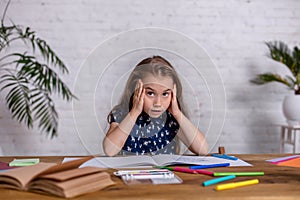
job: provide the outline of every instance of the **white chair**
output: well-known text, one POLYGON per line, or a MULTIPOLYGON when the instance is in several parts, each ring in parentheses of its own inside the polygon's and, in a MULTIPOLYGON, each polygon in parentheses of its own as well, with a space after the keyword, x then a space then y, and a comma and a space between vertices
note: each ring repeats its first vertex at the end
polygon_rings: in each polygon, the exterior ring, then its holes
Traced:
POLYGON ((280 125, 281 129, 280 147, 280 153, 283 153, 285 144, 289 144, 293 146, 293 153, 296 153, 297 149, 297 147, 299 140, 298 134, 300 134, 300 125, 296 125, 292 126, 288 125, 280 125))

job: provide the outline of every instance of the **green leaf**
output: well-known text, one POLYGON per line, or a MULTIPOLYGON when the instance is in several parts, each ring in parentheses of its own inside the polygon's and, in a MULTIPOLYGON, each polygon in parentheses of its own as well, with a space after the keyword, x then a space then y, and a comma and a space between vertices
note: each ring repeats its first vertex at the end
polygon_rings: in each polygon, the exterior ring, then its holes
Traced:
POLYGON ((38 121, 38 125, 42 130, 46 130, 46 132, 50 134, 52 138, 53 137, 56 136, 57 132, 58 122, 58 115, 55 108, 54 104, 52 100, 47 92, 41 90, 39 91, 35 89, 31 91, 32 96, 34 97, 32 103, 32 109, 34 113, 35 117, 34 119, 38 121))
POLYGON ((36 45, 44 58, 49 63, 55 65, 53 66, 58 66, 60 70, 64 73, 68 73, 68 69, 67 68, 63 62, 56 54, 47 43, 46 41, 36 36, 34 31, 31 31, 29 27, 26 27, 25 31, 21 30, 23 29, 18 29, 18 33, 21 38, 25 41, 29 41, 30 42, 33 49, 34 50, 36 49, 36 45))
POLYGON ((22 122, 26 124, 29 129, 33 126, 33 121, 31 113, 30 102, 31 104, 29 90, 26 80, 25 80, 21 77, 16 76, 12 74, 7 74, 5 75, 7 82, 1 89, 12 88, 8 94, 6 95, 6 99, 8 107, 12 114, 12 117, 16 119, 21 123, 23 123, 22 122))
MULTIPOLYGON (((300 51, 298 47, 294 47, 293 54, 292 52, 295 64, 295 72, 297 75, 298 77, 300 73, 300 51)), ((300 79, 297 78, 299 84, 300 80, 300 79)))
POLYGON ((297 73, 296 65, 296 61, 293 56, 291 51, 286 44, 280 41, 276 41, 272 42, 267 42, 266 44, 268 47, 270 51, 270 52, 269 56, 274 60, 282 63, 291 71, 294 76, 296 76, 298 72, 297 73))
POLYGON ((290 83, 289 80, 286 79, 281 77, 281 76, 277 74, 267 73, 263 73, 265 74, 260 74, 256 76, 257 77, 249 81, 254 84, 260 85, 272 82, 277 82, 282 83, 289 87, 289 88, 293 89, 293 84, 290 83))
POLYGON ((12 54, 18 58, 13 62, 17 64, 18 68, 18 75, 21 76, 25 77, 29 80, 32 80, 32 83, 38 87, 50 93, 54 92, 61 96, 68 101, 72 99, 74 96, 72 93, 59 77, 57 73, 52 70, 48 65, 39 63, 40 62, 36 61, 34 57, 22 54, 12 54))
MULTIPOLYGON (((12 114, 12 117, 16 119, 21 123, 25 123, 29 129, 33 127, 33 121, 37 121, 39 128, 49 134, 53 137, 57 135, 58 117, 51 95, 56 94, 64 100, 70 101, 75 97, 67 86, 53 69, 54 67, 63 73, 68 73, 68 69, 63 62, 45 40, 38 37, 35 32, 30 29, 30 27, 24 27, 19 25, 15 25, 12 21, 10 26, 4 25, 4 18, 9 2, 8 2, 1 22, 0 31, 0 50, 1 54, 0 61, 0 70, 5 73, 0 78, 0 92, 4 90, 8 90, 6 97, 6 103, 8 108, 12 114), (25 52, 5 53, 4 49, 16 43, 14 42, 20 40, 24 42, 25 52), (39 60, 36 58, 35 51, 39 51, 42 56, 39 60)), ((20 47, 18 43, 17 43, 18 50, 20 47)))

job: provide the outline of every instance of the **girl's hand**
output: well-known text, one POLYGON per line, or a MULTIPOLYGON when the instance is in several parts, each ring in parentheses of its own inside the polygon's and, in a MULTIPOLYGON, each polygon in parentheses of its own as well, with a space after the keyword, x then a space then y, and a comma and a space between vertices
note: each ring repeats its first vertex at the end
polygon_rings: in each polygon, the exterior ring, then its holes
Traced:
POLYGON ((133 115, 134 117, 138 117, 143 110, 144 102, 145 90, 143 86, 143 82, 139 79, 137 84, 136 87, 133 98, 133 106, 131 111, 130 111, 132 116, 133 115))
POLYGON ((176 119, 180 118, 182 113, 180 109, 179 108, 177 100, 177 90, 176 85, 175 83, 173 87, 172 94, 171 105, 169 107, 169 111, 176 119))

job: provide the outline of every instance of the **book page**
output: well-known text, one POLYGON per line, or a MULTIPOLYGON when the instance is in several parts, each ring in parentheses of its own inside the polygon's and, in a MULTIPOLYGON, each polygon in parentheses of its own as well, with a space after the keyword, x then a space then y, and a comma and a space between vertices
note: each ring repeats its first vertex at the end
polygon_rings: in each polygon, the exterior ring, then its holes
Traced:
POLYGON ((100 171, 100 172, 95 173, 82 176, 71 179, 64 181, 59 181, 47 179, 38 179, 34 181, 31 182, 29 186, 29 191, 41 193, 46 194, 50 194, 67 198, 74 197, 83 194, 95 191, 100 190, 111 185, 115 184, 111 179, 109 174, 105 172, 100 171))
POLYGON ((153 158, 157 164, 157 165, 161 166, 168 165, 182 164, 197 165, 204 165, 215 164, 226 163, 230 163, 230 166, 252 166, 252 165, 240 159, 236 160, 231 160, 213 157, 211 156, 189 156, 173 155, 169 155, 163 154, 161 155, 157 155, 153 156, 153 158))
POLYGON ((2 172, 0 172, 0 183, 1 181, 0 187, 5 188, 7 188, 9 184, 10 185, 14 188, 22 190, 26 190, 27 188, 27 184, 32 180, 40 175, 44 174, 57 172, 80 167, 78 166, 92 157, 84 157, 83 159, 79 159, 61 164, 51 163, 46 163, 42 162, 34 165, 23 167, 17 168, 2 172))
POLYGON ((41 174, 48 174, 56 172, 65 171, 71 169, 77 168, 83 163, 93 158, 93 156, 89 156, 85 157, 82 157, 77 159, 69 160, 68 162, 64 162, 60 164, 58 164, 54 166, 47 170, 46 170, 41 174))
MULTIPOLYGON (((217 164, 224 163, 230 163, 230 166, 252 166, 252 165, 240 159, 236 160, 231 160, 213 157, 211 156, 188 156, 176 155, 163 154, 159 155, 150 156, 146 155, 131 156, 115 157, 100 157, 94 158, 82 164, 80 167, 84 167, 88 166, 104 168, 150 168, 154 166, 176 165, 176 164, 199 165, 217 164)), ((65 158, 63 162, 71 160, 75 158, 65 158)))
POLYGON ((115 184, 116 183, 111 180, 111 178, 109 174, 105 172, 100 172, 102 173, 93 174, 87 177, 82 177, 85 179, 76 180, 72 180, 67 182, 60 185, 59 186, 64 189, 64 197, 69 198, 73 197, 87 193, 98 191, 115 184), (79 183, 81 184, 76 184, 79 183))
POLYGON ((102 172, 104 171, 104 169, 96 167, 84 167, 82 168, 77 168, 64 171, 54 173, 38 176, 38 179, 46 179, 60 181, 65 181, 74 178, 82 176, 85 176, 91 174, 102 172))
POLYGON ((179 162, 179 159, 183 156, 181 155, 172 155, 166 154, 162 154, 160 155, 156 155, 152 156, 153 160, 155 160, 157 166, 161 166, 170 165, 174 163, 175 165, 175 163, 180 164, 188 164, 187 161, 181 162, 179 162))
POLYGON ((105 168, 126 168, 130 167, 131 168, 150 167, 156 165, 155 161, 153 160, 151 156, 127 156, 125 157, 100 157, 94 158, 86 162, 79 167, 83 167, 90 166, 96 167, 105 168))
POLYGON ((33 179, 44 171, 58 164, 52 163, 41 163, 43 162, 40 163, 35 165, 18 168, 9 170, 8 171, 0 172, 0 182, 4 181, 4 179, 1 179, 2 177, 15 179, 20 184, 16 185, 20 190, 25 190, 26 188, 26 184, 27 184, 33 179))

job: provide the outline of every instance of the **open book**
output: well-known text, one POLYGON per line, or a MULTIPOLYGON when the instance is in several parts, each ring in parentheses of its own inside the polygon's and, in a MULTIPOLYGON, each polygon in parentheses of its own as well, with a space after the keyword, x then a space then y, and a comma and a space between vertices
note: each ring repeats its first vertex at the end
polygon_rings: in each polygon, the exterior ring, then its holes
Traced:
POLYGON ((35 165, 17 168, 2 172, 0 172, 0 188, 7 188, 19 190, 36 192, 45 194, 49 194, 62 197, 68 198, 91 192, 93 192, 114 184, 109 174, 104 172, 102 168, 92 167, 86 167, 78 168, 80 165, 90 159, 92 157, 85 157, 87 158, 78 159, 61 164, 51 163, 40 163, 35 165))
MULTIPOLYGON (((142 168, 156 166, 160 166, 177 165, 181 164, 192 165, 204 165, 213 164, 226 163, 230 163, 230 166, 252 166, 252 165, 240 159, 236 160, 230 160, 208 156, 188 156, 176 155, 162 154, 160 155, 149 156, 147 155, 130 156, 114 157, 97 157, 89 160, 83 163, 80 167, 85 167, 89 166, 105 168, 142 168)), ((64 162, 77 158, 65 158, 63 162, 64 162)))

